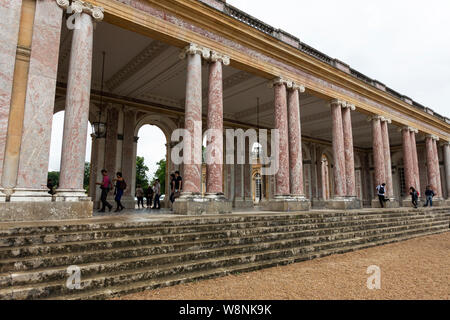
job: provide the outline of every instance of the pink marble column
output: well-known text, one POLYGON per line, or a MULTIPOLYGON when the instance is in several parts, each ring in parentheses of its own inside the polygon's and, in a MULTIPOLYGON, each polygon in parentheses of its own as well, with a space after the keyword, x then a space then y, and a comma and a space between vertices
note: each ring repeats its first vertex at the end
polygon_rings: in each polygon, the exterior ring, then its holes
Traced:
POLYGON ((373 149, 374 172, 375 184, 378 185, 384 183, 386 183, 385 170, 384 148, 382 135, 381 122, 382 117, 378 116, 374 116, 372 119, 372 127, 373 149))
POLYGON ((295 197, 304 197, 303 172, 303 159, 302 150, 301 127, 300 111, 299 92, 305 92, 305 88, 294 84, 292 88, 288 92, 289 136, 289 153, 290 187, 291 195, 295 197))
POLYGON ((390 198, 394 197, 393 188, 392 169, 391 158, 390 143, 388 125, 392 121, 388 119, 384 119, 381 123, 382 134, 383 142, 384 157, 385 167, 385 175, 386 191, 386 195, 390 198))
POLYGON ((407 197, 409 194, 409 188, 414 185, 414 169, 412 156, 412 152, 410 134, 410 129, 411 128, 407 127, 402 129, 403 156, 404 167, 405 181, 405 189, 406 187, 405 193, 407 197))
POLYGON ((190 137, 184 144, 184 178, 183 193, 199 195, 202 191, 202 172, 201 168, 202 164, 202 55, 206 60, 210 55, 210 51, 194 44, 192 44, 185 48, 181 55, 182 58, 187 58, 186 102, 185 107, 185 128, 190 137))
POLYGON ((61 162, 61 167, 59 191, 59 195, 69 199, 73 194, 73 197, 82 197, 85 193, 83 188, 85 153, 90 98, 92 63, 93 35, 93 19, 90 14, 83 12, 77 19, 77 26, 73 31, 72 48, 70 58, 64 124, 64 129, 61 162))
POLYGON ((416 133, 419 132, 415 129, 414 129, 410 131, 410 132, 412 156, 413 167, 414 171, 414 185, 415 189, 419 191, 420 194, 420 178, 418 162, 417 146, 416 141, 416 133))
MULTIPOLYGON (((243 198, 242 180, 243 166, 242 164, 238 164, 236 160, 235 162, 234 167, 234 200, 242 200, 243 198)), ((237 148, 235 148, 235 158, 237 161, 237 148)))
POLYGON ((17 46, 22 4, 22 0, 0 0, 0 37, 1 41, 0 50, 0 181, 1 181, 3 169, 3 165, 5 154, 6 140, 10 110, 12 87, 13 81, 17 46))
POLYGON ((447 199, 450 199, 450 142, 446 141, 444 144, 443 149, 444 161, 445 175, 447 195, 447 199))
POLYGON ((207 195, 223 195, 223 152, 224 148, 223 137, 223 87, 222 64, 229 65, 229 58, 213 52, 211 56, 211 62, 209 66, 209 82, 207 123, 208 135, 206 158, 207 167, 206 188, 207 195))
POLYGON ((426 145, 426 149, 427 169, 427 177, 428 185, 431 185, 432 189, 436 192, 437 192, 437 184, 436 171, 434 157, 435 157, 434 148, 433 143, 434 145, 434 137, 432 136, 427 136, 425 141, 426 145))
POLYGON ((250 144, 248 150, 246 150, 245 155, 245 163, 243 166, 244 189, 244 200, 247 202, 253 202, 252 193, 252 184, 251 186, 252 178, 252 167, 250 163, 249 151, 251 151, 251 147, 250 144))
POLYGON ((344 137, 345 161, 346 187, 346 195, 352 197, 356 197, 355 167, 354 163, 354 157, 353 136, 352 132, 351 111, 355 111, 355 106, 347 103, 343 108, 342 111, 343 133, 344 137))
POLYGON ((40 196, 44 198, 49 198, 46 187, 49 158, 52 122, 54 107, 60 38, 63 10, 54 0, 41 0, 36 2, 29 72, 25 105, 24 120, 16 190, 15 196, 20 196, 24 191, 27 196, 40 196))
POLYGON ((344 142, 343 127, 341 106, 346 103, 338 100, 333 100, 330 104, 331 108, 332 122, 332 143, 333 147, 334 169, 334 192, 336 197, 345 197, 346 195, 345 151, 344 142))
POLYGON ((275 109, 274 115, 275 127, 279 132, 279 142, 278 146, 279 150, 279 169, 275 176, 276 184, 276 196, 290 196, 290 185, 289 162, 289 142, 288 129, 287 106, 287 94, 286 81, 280 78, 273 81, 275 96, 275 109))
POLYGON ((434 156, 433 158, 435 163, 434 165, 436 180, 436 197, 442 198, 442 187, 441 182, 440 167, 438 149, 437 147, 439 139, 440 138, 436 137, 433 140, 433 148, 434 156))

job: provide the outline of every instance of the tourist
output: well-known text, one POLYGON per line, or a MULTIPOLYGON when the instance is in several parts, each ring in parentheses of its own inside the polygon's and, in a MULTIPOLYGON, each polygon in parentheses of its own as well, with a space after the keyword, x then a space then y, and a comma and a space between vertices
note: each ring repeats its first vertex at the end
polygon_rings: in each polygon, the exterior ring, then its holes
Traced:
POLYGON ((151 208, 152 207, 153 197, 154 193, 153 188, 151 185, 149 185, 146 191, 147 208, 151 208))
POLYGON ((127 185, 123 177, 121 172, 117 172, 116 174, 117 178, 113 180, 116 182, 115 189, 115 200, 117 204, 117 209, 114 211, 117 212, 121 211, 126 208, 121 204, 121 198, 123 194, 127 187, 127 185))
POLYGON ((175 200, 174 195, 175 197, 175 182, 176 178, 175 174, 172 173, 170 176, 170 201, 173 206, 175 200))
POLYGON ((136 194, 137 199, 138 209, 140 209, 141 204, 143 209, 144 207, 144 192, 140 184, 138 184, 135 192, 136 194))
POLYGON ((381 183, 383 184, 377 186, 376 188, 379 200, 382 209, 383 207, 384 209, 384 205, 386 201, 389 201, 389 199, 386 199, 385 195, 386 191, 386 185, 385 183, 381 183))
POLYGON ((414 208, 417 208, 418 202, 418 193, 415 189, 414 187, 410 187, 410 192, 412 204, 413 204, 414 208))
POLYGON ((111 188, 111 181, 109 176, 108 175, 107 170, 104 169, 100 171, 103 177, 101 182, 97 182, 96 185, 100 185, 101 192, 101 196, 100 199, 102 204, 102 208, 98 211, 101 212, 105 212, 106 207, 108 207, 110 213, 112 206, 107 200, 107 197, 109 192, 111 188))
POLYGON ((53 196, 56 192, 55 191, 55 186, 52 180, 50 179, 48 179, 47 184, 48 185, 46 185, 49 190, 48 193, 53 196))
POLYGON ((182 190, 182 178, 179 171, 176 171, 175 174, 175 188, 174 199, 178 198, 179 197, 182 190))
POLYGON ((426 188, 425 193, 426 198, 426 202, 424 206, 425 207, 427 207, 429 203, 430 207, 434 206, 433 205, 432 202, 433 198, 435 195, 434 191, 433 191, 431 186, 429 184, 426 188))
POLYGON ((161 195, 160 192, 160 184, 159 179, 156 179, 155 183, 154 184, 154 195, 155 197, 154 202, 153 209, 160 209, 160 201, 159 199, 161 195))

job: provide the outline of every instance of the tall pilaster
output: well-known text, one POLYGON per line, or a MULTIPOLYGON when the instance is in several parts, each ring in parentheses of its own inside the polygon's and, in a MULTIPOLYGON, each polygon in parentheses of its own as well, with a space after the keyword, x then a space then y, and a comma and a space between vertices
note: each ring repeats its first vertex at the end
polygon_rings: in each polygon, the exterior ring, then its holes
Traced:
MULTIPOLYGON (((2 177, 8 128, 8 121, 10 116, 11 106, 11 99, 15 67, 16 53, 20 48, 18 46, 19 31, 21 19, 22 0, 5 0, 0 2, 0 37, 2 45, 0 47, 0 183, 2 177)), ((0 184, 0 190, 4 184, 0 184)))
POLYGON ((33 30, 31 52, 26 95, 20 153, 18 164, 17 184, 11 197, 11 201, 20 200, 25 196, 27 201, 37 200, 50 202, 51 198, 46 187, 49 158, 52 122, 54 107, 61 27, 63 14, 63 9, 67 8, 69 1, 40 0, 36 2, 33 30))
POLYGON ((102 20, 103 16, 103 9, 81 1, 73 1, 71 6, 74 13, 79 14, 73 34, 68 78, 64 126, 63 143, 62 147, 61 164, 60 183, 58 191, 58 199, 62 200, 71 201, 86 197, 85 191, 83 187, 85 152, 90 98, 92 63, 93 35, 93 19, 102 20))

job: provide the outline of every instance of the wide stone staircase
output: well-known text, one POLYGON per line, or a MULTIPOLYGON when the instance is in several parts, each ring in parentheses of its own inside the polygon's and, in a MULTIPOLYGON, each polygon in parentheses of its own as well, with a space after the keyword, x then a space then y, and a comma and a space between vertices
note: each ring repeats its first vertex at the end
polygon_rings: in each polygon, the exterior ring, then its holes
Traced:
POLYGON ((391 209, 367 211, 326 211, 280 214, 273 213, 257 214, 245 214, 163 219, 159 221, 70 224, 61 224, 0 229, 0 299, 100 299, 187 282, 282 265, 404 240, 412 238, 450 231, 450 208, 436 208, 432 210, 391 209), (77 266, 81 272, 79 289, 66 285, 70 274, 68 266, 77 266))

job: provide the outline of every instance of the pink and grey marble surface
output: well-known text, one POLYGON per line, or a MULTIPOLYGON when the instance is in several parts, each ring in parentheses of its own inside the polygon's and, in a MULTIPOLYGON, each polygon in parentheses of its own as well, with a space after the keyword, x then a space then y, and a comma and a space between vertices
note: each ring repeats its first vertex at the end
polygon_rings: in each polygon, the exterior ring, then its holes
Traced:
POLYGON ((0 86, 0 182, 2 176, 8 126, 13 80, 14 75, 15 61, 18 39, 22 2, 21 0, 0 0, 0 86))
POLYGON ((381 122, 380 117, 374 117, 372 120, 372 131, 373 147, 373 151, 374 171, 375 185, 379 185, 386 182, 385 171, 384 146, 383 142, 382 133, 381 122))
POLYGON ((88 14, 82 13, 77 21, 79 28, 74 28, 73 33, 72 46, 70 59, 65 111, 63 140, 61 160, 60 184, 59 189, 64 190, 82 190, 83 186, 85 154, 90 98, 92 63, 93 33, 93 22, 92 17, 88 14))
POLYGON ((346 195, 352 197, 356 197, 356 187, 354 158, 353 135, 352 131, 351 112, 352 111, 350 107, 346 107, 342 109, 343 132, 344 138, 345 160, 346 184, 346 195))
POLYGON ((303 158, 302 151, 301 128, 300 113, 299 90, 293 89, 288 90, 288 101, 289 145, 290 191, 291 195, 300 196, 304 196, 303 173, 303 158))
POLYGON ((189 154, 188 160, 185 156, 184 171, 184 177, 183 192, 197 194, 201 193, 202 174, 201 170, 202 160, 201 162, 202 150, 202 71, 201 58, 200 54, 196 53, 187 55, 187 70, 186 93, 185 118, 185 128, 190 136, 190 141, 185 141, 183 153, 186 155, 189 154))
POLYGON ((407 197, 409 194, 409 188, 414 185, 414 169, 412 157, 411 142, 409 130, 408 128, 404 128, 402 131, 403 154, 404 171, 405 179, 405 186, 406 190, 405 190, 407 197))
POLYGON ((41 0, 36 2, 36 7, 33 30, 31 53, 25 107, 24 121, 17 181, 17 188, 46 189, 47 175, 49 158, 52 122, 53 117, 60 38, 63 11, 54 0, 41 0))
POLYGON ((416 134, 414 131, 410 131, 411 142, 412 160, 413 164, 414 182, 414 186, 417 190, 421 190, 420 185, 420 178, 418 161, 418 157, 416 139, 416 134))
POLYGON ((206 155, 207 159, 206 193, 216 194, 223 193, 223 118, 223 95, 222 62, 216 61, 209 64, 209 83, 208 102, 207 125, 207 129, 212 133, 207 148, 208 151, 206 155))
POLYGON ((290 185, 289 162, 289 143, 288 128, 287 105, 287 89, 285 83, 274 84, 275 102, 275 110, 274 119, 275 127, 279 132, 279 144, 271 147, 274 148, 278 147, 279 157, 279 167, 275 176, 276 184, 276 196, 285 196, 290 195, 290 185))
POLYGON ((341 104, 338 102, 331 102, 332 128, 332 143, 334 163, 334 190, 335 196, 340 197, 346 196, 346 185, 345 162, 343 127, 342 120, 341 104))
POLYGON ((386 194, 389 198, 394 196, 393 188, 392 167, 390 145, 388 126, 388 122, 384 120, 381 124, 383 140, 383 145, 385 165, 385 172, 386 188, 386 194))

